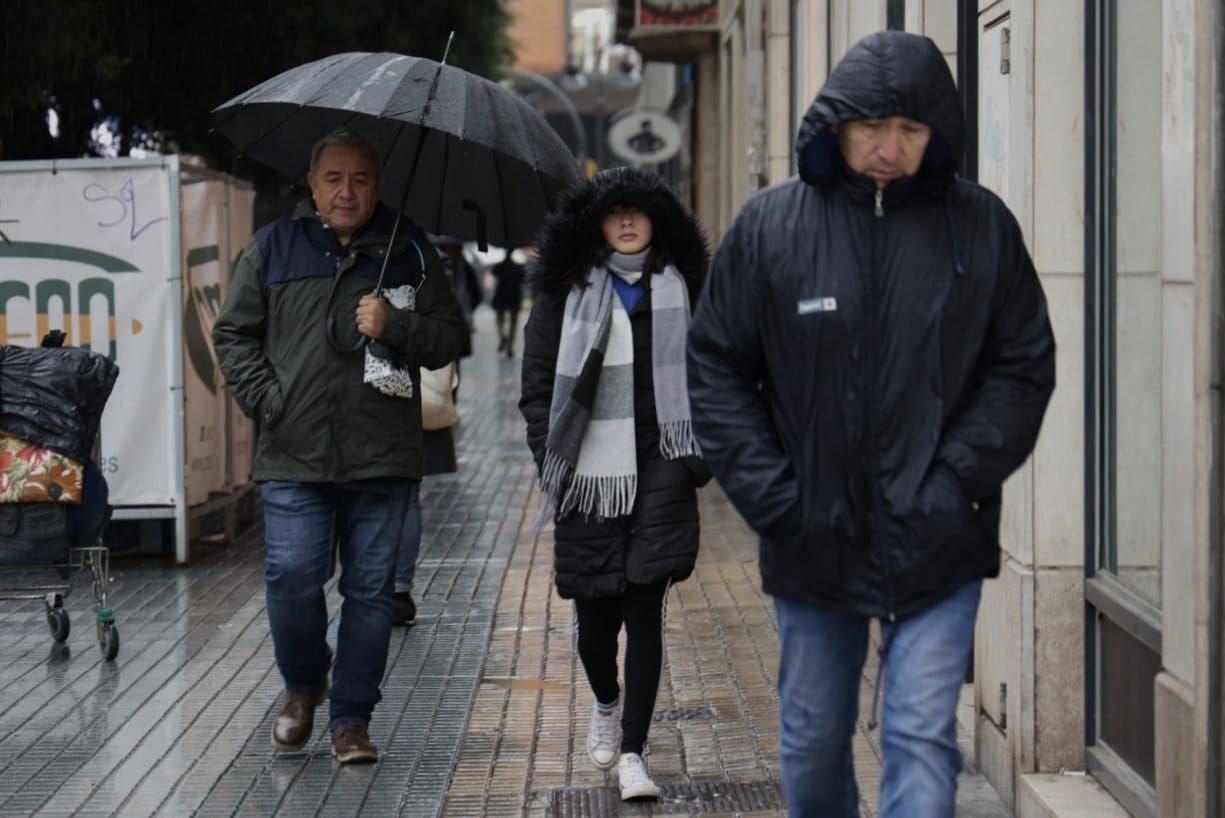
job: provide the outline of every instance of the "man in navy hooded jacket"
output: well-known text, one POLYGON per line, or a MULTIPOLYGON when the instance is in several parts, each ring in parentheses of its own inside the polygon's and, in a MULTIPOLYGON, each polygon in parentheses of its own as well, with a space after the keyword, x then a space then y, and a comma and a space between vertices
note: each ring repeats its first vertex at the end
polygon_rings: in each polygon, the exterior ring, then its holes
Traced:
POLYGON ((955 739, 955 710, 972 643, 982 579, 998 575, 1001 484, 1031 453, 1054 382, 1054 343, 1043 293, 1015 220, 996 195, 955 175, 963 144, 963 119, 954 82, 939 49, 927 38, 889 30, 861 40, 839 64, 805 116, 797 141, 799 176, 755 195, 737 217, 715 258, 690 334, 689 383, 695 427, 706 462, 744 518, 760 534, 763 587, 775 597, 781 640, 779 687, 783 776, 791 816, 858 816, 850 746, 871 618, 882 624, 884 774, 880 814, 886 818, 953 817, 960 758, 955 739))

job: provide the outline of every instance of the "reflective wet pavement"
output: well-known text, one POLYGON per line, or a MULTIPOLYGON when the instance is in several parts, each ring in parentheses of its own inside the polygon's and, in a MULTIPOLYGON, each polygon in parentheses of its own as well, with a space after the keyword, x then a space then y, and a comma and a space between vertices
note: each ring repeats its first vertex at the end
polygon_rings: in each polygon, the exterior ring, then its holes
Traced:
MULTIPOLYGON (((613 780, 587 763, 583 742, 590 698, 574 648, 572 606, 552 591, 550 533, 531 530, 538 497, 517 408, 518 362, 495 355, 491 313, 481 309, 475 357, 462 362, 460 473, 426 480, 423 491, 424 537, 417 581, 418 625, 393 632, 388 672, 370 733, 384 753, 378 765, 341 767, 332 761, 322 718, 305 753, 280 754, 270 746, 269 733, 281 690, 263 608, 262 545, 258 525, 231 544, 199 544, 185 569, 151 558, 114 558, 110 599, 123 642, 116 662, 101 661, 85 588, 68 599, 74 630, 64 646, 51 641, 40 602, 0 602, 0 816, 509 816, 664 815, 782 816, 775 692, 777 633, 769 598, 760 593, 753 538, 716 487, 702 492, 703 550, 694 577, 669 592, 664 671, 647 760, 665 795, 656 805, 621 804, 613 780)), ((880 772, 879 749, 860 719, 854 746, 865 815, 873 815, 880 772)), ((980 775, 963 775, 961 816, 1008 816, 980 775)), ((861 712, 866 715, 871 692, 865 679, 861 712)))

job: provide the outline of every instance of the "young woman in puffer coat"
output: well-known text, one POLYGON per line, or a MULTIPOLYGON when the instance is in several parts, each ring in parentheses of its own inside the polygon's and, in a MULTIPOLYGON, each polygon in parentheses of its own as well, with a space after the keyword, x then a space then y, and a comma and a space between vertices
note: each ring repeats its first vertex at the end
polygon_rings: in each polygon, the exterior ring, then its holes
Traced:
POLYGON ((621 795, 625 800, 659 797, 642 759, 662 670, 662 625, 667 587, 690 576, 698 553, 699 527, 696 488, 710 480, 692 431, 686 386, 685 350, 688 325, 708 264, 708 248, 698 224, 657 176, 631 167, 606 170, 568 194, 547 220, 529 276, 535 302, 524 330, 521 411, 527 422, 527 440, 539 468, 542 493, 541 523, 552 518, 555 547, 555 579, 560 597, 575 600, 579 653, 594 695, 586 749, 599 769, 616 767, 621 795), (627 638, 624 687, 618 684, 618 637, 623 624, 627 638))

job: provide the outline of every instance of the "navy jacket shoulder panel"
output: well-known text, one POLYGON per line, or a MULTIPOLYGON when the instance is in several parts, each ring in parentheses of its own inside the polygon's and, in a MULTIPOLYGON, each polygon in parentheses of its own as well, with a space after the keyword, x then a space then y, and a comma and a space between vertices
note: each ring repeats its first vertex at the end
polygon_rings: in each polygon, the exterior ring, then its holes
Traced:
MULTIPOLYGON (((330 237, 315 223, 307 219, 281 218, 259 229, 253 238, 259 247, 264 264, 264 288, 299 280, 333 277, 342 259, 351 251, 356 257, 350 272, 354 275, 377 280, 382 271, 386 245, 368 242, 347 249, 327 246, 330 237)), ((400 228, 409 241, 397 240, 397 247, 387 265, 383 287, 390 289, 405 285, 419 286, 424 275, 432 248, 422 231, 414 225, 407 223, 400 228)))
POLYGON ((259 247, 264 266, 264 287, 269 288, 275 285, 311 278, 330 278, 335 274, 338 257, 314 245, 307 235, 304 222, 287 218, 281 218, 260 229, 254 237, 259 247))

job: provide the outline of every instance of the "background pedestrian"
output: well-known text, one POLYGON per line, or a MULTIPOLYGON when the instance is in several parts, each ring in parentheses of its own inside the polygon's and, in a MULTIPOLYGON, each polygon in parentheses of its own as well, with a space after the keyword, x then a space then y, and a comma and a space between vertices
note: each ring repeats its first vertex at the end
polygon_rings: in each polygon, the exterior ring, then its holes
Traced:
POLYGON ((497 279, 492 299, 499 339, 498 352, 504 352, 507 357, 514 357, 514 343, 517 329, 518 317, 523 297, 523 282, 526 270, 523 262, 527 259, 522 249, 506 253, 506 257, 492 268, 492 275, 497 279))

